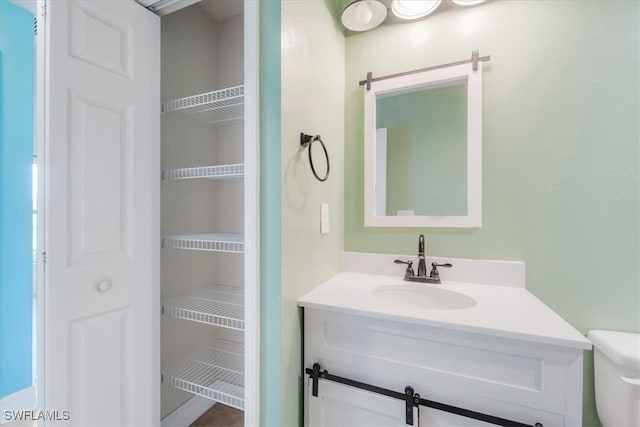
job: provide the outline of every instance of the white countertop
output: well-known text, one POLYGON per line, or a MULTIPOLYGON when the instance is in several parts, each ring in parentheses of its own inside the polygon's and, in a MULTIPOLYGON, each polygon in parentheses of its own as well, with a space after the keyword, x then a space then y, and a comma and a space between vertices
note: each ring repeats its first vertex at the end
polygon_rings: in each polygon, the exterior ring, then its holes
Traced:
POLYGON ((397 277, 359 273, 342 272, 338 274, 298 300, 298 306, 348 314, 365 316, 494 336, 580 349, 591 349, 591 342, 563 319, 524 288, 444 281, 439 285, 407 282, 397 277), (380 286, 393 286, 417 285, 458 292, 476 300, 477 304, 469 308, 449 310, 445 309, 428 309, 423 307, 399 304, 374 296, 374 289, 380 286))

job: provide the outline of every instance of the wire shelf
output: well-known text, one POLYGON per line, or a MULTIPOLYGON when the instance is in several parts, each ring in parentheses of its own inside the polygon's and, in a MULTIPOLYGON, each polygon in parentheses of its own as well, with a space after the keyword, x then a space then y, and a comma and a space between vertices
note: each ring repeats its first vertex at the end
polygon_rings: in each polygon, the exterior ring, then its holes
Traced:
POLYGON ((239 253, 244 253, 244 240, 242 234, 222 233, 209 233, 207 234, 197 234, 187 235, 165 236, 162 239, 162 248, 183 249, 190 250, 239 253))
POLYGON ((244 370, 243 355, 211 347, 202 347, 187 359, 164 371, 162 377, 163 382, 175 388, 199 395, 244 411, 244 370))
POLYGON ((244 330, 244 298, 242 289, 228 286, 216 285, 202 290, 188 293, 167 299, 162 302, 162 313, 168 316, 242 331, 244 330))
POLYGON ((225 180, 238 179, 244 177, 244 164, 231 164, 229 165, 223 165, 199 167, 172 169, 162 171, 162 180, 172 180, 195 179, 200 178, 225 180))
POLYGON ((244 115, 244 85, 233 87, 164 102, 162 108, 162 113, 179 112, 191 116, 207 124, 227 124, 229 125, 242 123, 244 115))

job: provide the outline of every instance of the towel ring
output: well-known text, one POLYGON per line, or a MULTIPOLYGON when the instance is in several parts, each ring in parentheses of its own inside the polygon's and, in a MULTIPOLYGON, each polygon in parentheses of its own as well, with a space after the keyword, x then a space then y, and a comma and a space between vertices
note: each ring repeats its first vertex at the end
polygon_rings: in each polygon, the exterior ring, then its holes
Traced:
POLYGON ((330 165, 328 153, 325 145, 319 135, 312 136, 301 132, 300 135, 300 144, 302 148, 308 147, 308 156, 312 172, 317 180, 322 182, 326 181, 329 175, 330 169, 330 165), (327 165, 327 169, 324 177, 321 178, 316 172, 312 158, 312 154, 311 150, 313 142, 318 141, 323 149, 327 165))

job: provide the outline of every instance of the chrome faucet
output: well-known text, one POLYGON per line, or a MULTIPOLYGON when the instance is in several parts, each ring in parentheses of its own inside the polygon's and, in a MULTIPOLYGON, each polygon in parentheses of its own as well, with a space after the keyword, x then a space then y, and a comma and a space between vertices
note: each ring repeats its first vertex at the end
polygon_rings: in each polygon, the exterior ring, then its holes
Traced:
POLYGON ((417 274, 414 274, 413 266, 413 262, 410 260, 405 261, 397 259, 393 261, 398 264, 406 264, 407 266, 405 271, 404 280, 416 282, 439 284, 441 283, 438 267, 443 267, 448 268, 452 267, 452 263, 439 264, 435 262, 431 263, 432 269, 427 277, 426 266, 424 251, 424 235, 419 235, 418 250, 418 265, 417 274))
POLYGON ((426 268, 424 252, 425 251, 424 246, 424 235, 420 234, 419 238, 418 247, 418 265, 417 276, 422 277, 426 276, 427 275, 426 268))

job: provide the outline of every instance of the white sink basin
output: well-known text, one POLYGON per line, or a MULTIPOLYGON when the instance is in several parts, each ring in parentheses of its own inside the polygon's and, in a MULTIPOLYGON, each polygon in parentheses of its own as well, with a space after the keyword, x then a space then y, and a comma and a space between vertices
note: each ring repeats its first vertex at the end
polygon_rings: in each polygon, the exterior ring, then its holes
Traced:
POLYGON ((471 297, 458 292, 416 284, 403 284, 401 285, 385 285, 376 287, 371 290, 373 297, 382 299, 388 303, 392 303, 419 308, 442 310, 458 310, 472 307, 476 305, 477 301, 471 297))

